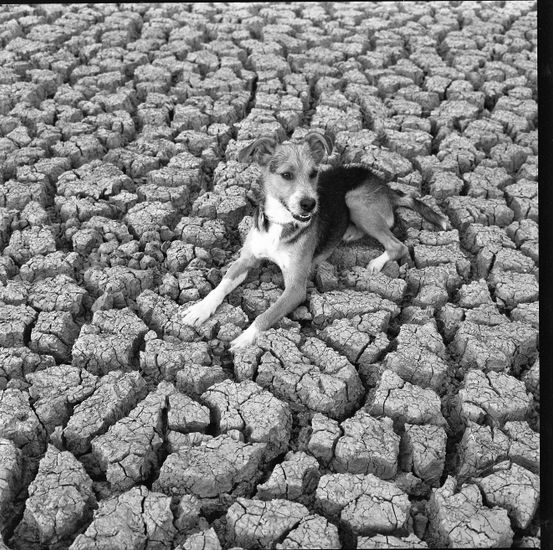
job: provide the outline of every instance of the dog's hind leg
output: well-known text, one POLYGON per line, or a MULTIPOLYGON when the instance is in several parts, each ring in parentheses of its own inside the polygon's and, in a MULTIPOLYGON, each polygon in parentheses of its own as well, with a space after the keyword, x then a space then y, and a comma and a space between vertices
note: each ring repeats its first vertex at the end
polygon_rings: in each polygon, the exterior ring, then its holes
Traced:
POLYGON ((379 241, 383 245, 385 250, 383 254, 372 260, 367 267, 371 273, 377 273, 381 271, 384 266, 388 261, 399 260, 407 254, 408 250, 406 246, 394 236, 390 228, 393 221, 393 212, 391 206, 386 205, 376 201, 373 203, 369 203, 354 196, 346 196, 346 202, 350 211, 351 220, 357 227, 362 229, 365 233, 379 241))

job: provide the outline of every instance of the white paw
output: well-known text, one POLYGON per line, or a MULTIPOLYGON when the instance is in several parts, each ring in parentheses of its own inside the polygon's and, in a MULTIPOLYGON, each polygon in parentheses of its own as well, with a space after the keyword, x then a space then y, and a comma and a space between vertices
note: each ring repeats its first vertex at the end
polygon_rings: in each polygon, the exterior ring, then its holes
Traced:
POLYGON ((376 274, 380 272, 384 266, 389 260, 390 258, 386 251, 384 253, 369 262, 367 269, 370 274, 376 274))
POLYGON ((209 303, 207 303, 203 300, 195 304, 190 307, 183 316, 182 323, 189 326, 198 326, 204 323, 214 312, 214 307, 210 307, 209 303))
POLYGON ((260 332, 255 325, 255 323, 253 323, 236 338, 231 342, 230 349, 231 353, 235 353, 240 350, 242 350, 254 344, 260 332))

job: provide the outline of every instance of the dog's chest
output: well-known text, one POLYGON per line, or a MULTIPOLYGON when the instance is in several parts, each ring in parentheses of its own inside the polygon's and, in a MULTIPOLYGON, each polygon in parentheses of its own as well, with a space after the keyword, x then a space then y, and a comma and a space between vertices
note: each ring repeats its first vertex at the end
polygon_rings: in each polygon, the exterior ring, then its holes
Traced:
POLYGON ((259 258, 268 259, 275 262, 281 269, 287 269, 290 259, 290 252, 289 247, 285 246, 281 241, 283 226, 276 224, 271 224, 266 232, 253 228, 248 236, 248 246, 253 256, 259 258))

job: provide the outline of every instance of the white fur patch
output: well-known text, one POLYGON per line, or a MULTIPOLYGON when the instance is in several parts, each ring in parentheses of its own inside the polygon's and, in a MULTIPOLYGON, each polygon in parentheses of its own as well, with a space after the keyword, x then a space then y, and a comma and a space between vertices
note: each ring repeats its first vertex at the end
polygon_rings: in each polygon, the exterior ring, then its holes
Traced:
POLYGON ((212 316, 222 301, 222 299, 216 293, 214 296, 213 292, 200 301, 189 308, 182 319, 182 323, 189 326, 199 326, 212 316))
POLYGON ((268 259, 274 262, 284 271, 288 268, 290 261, 290 250, 280 246, 280 242, 283 226, 274 223, 269 226, 269 231, 259 231, 253 227, 248 235, 244 245, 254 257, 262 259, 268 259))
POLYGON ((271 196, 267 196, 265 202, 265 214, 269 220, 274 222, 278 224, 286 224, 291 223, 295 221, 291 213, 280 201, 275 198, 271 196))
POLYGON ((387 262, 390 260, 390 257, 386 251, 376 258, 370 261, 368 265, 368 269, 370 273, 379 273, 387 262))
POLYGON ((230 352, 234 353, 238 350, 240 350, 252 345, 256 342, 257 338, 261 332, 253 322, 250 326, 231 342, 230 352))

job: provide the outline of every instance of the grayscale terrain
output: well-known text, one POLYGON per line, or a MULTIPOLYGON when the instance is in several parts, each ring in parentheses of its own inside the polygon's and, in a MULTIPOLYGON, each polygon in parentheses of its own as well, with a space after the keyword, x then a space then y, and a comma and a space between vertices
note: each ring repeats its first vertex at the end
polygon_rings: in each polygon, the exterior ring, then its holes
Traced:
POLYGON ((536 2, 243 3, 235 4, 49 4, 0 6, 0 550, 181 550, 331 548, 539 547, 539 470, 537 29, 536 2), (336 145, 326 164, 362 163, 387 178, 395 189, 418 191, 424 202, 450 219, 447 231, 438 230, 409 209, 397 209, 395 234, 409 247, 409 259, 370 276, 366 266, 383 248, 370 238, 339 246, 309 284, 307 300, 253 346, 232 356, 228 344, 283 292, 282 274, 270 262, 253 271, 206 323, 194 330, 181 322, 187 308, 217 285, 251 224, 260 182, 260 167, 237 162, 238 152, 255 138, 301 139, 310 129, 328 133, 336 145))

